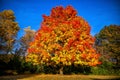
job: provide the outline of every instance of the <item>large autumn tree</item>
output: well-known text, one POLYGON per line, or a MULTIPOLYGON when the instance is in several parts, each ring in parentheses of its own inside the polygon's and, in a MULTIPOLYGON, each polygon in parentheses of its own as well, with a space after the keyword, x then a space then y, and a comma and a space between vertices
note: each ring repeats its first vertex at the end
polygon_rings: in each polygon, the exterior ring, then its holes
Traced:
POLYGON ((76 11, 72 6, 68 6, 65 8, 61 7, 63 6, 59 6, 52 9, 50 16, 43 15, 43 21, 41 25, 41 27, 36 33, 34 41, 33 40, 30 44, 30 46, 28 49, 28 54, 26 57, 26 61, 31 62, 35 63, 33 64, 38 64, 55 65, 59 65, 61 66, 60 71, 62 74, 63 65, 69 65, 76 64, 94 66, 100 64, 99 59, 99 53, 98 55, 93 47, 92 48, 95 39, 90 34, 90 27, 89 25, 82 17, 78 16, 76 11))
POLYGON ((120 26, 118 25, 108 25, 110 26, 105 26, 96 36, 96 47, 97 51, 99 51, 102 55, 104 59, 104 61, 110 61, 115 62, 117 66, 120 66, 120 26))
POLYGON ((10 52, 11 53, 13 49, 17 34, 18 30, 19 32, 19 27, 17 22, 15 20, 14 12, 11 10, 5 10, 1 12, 0 13, 0 53, 9 53, 10 52))

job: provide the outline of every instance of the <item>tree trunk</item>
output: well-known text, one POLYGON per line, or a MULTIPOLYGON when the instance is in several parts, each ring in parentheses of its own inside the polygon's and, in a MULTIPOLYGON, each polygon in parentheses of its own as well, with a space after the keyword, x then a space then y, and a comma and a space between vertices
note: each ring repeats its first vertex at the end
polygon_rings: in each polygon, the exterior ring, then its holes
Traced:
POLYGON ((59 74, 62 75, 63 75, 63 65, 59 70, 59 74))

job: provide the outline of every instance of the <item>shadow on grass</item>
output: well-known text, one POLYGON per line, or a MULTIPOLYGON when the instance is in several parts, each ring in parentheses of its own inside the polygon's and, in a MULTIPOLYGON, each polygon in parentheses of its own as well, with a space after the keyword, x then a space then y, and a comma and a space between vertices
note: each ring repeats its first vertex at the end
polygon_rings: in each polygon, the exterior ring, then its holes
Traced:
POLYGON ((90 79, 95 80, 120 80, 120 76, 99 76, 98 74, 98 78, 96 75, 96 77, 92 76, 94 77, 90 77, 90 79))
POLYGON ((120 80, 120 78, 116 78, 112 79, 114 78, 110 79, 112 78, 108 79, 97 79, 89 78, 92 80, 120 80))
POLYGON ((30 74, 27 74, 23 75, 10 75, 4 76, 0 76, 0 80, 15 80, 27 78, 28 78, 32 76, 36 76, 31 74, 30 74))

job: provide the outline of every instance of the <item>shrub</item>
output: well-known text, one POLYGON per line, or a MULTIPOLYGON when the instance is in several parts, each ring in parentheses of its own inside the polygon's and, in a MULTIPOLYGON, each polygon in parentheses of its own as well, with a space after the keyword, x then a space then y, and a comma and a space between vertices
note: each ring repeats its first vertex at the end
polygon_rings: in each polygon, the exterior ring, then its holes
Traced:
POLYGON ((106 61, 104 62, 103 63, 103 64, 99 66, 95 67, 91 67, 91 70, 92 74, 99 75, 120 75, 120 69, 117 69, 117 70, 114 68, 114 64, 112 62, 108 62, 106 61))

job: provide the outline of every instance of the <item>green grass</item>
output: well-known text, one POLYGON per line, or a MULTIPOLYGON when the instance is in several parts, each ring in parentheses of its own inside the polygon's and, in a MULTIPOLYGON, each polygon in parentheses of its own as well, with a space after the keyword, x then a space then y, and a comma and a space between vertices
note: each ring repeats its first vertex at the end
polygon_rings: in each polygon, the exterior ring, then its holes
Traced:
POLYGON ((107 76, 93 75, 38 75, 32 74, 34 75, 31 74, 29 75, 23 75, 9 76, 2 76, 1 75, 0 80, 120 80, 120 76, 107 76))

